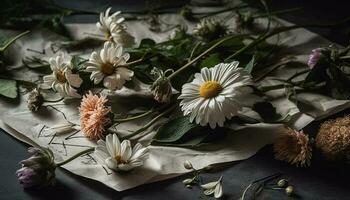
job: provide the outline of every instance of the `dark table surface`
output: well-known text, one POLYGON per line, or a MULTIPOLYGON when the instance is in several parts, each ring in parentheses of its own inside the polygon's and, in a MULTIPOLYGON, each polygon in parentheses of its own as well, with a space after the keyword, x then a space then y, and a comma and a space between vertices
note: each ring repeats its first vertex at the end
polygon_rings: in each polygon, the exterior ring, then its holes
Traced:
MULTIPOLYGON (((182 199, 206 199, 198 188, 187 189, 182 182, 188 175, 156 183, 144 185, 124 192, 118 192, 105 186, 100 183, 74 175, 63 169, 57 169, 57 185, 51 189, 28 191, 21 189, 14 172, 21 166, 17 163, 28 156, 26 150, 27 146, 13 138, 2 130, 0 130, 0 199, 8 200, 27 199, 109 199, 182 199)), ((244 161, 238 162, 220 170, 214 172, 203 174, 203 180, 208 181, 215 180, 223 174, 224 199, 238 199, 246 186, 252 181, 277 173, 283 173, 282 177, 288 179, 291 185, 295 187, 297 195, 294 199, 335 200, 343 200, 350 199, 349 183, 350 177, 349 167, 327 162, 315 151, 313 158, 311 168, 297 168, 282 162, 274 160, 271 146, 267 146, 261 150, 254 156, 244 161)), ((305 1, 300 0, 290 1, 283 1, 273 0, 269 2, 271 10, 303 6, 305 11, 281 16, 282 18, 297 24, 319 22, 323 23, 334 22, 349 16, 348 5, 340 1, 317 1, 313 0, 305 1)), ((117 1, 97 0, 95 1, 61 1, 62 4, 82 9, 93 9, 107 5, 112 5, 114 9, 129 10, 135 10, 145 7, 144 1, 117 1)), ((344 45, 349 45, 349 25, 330 30, 310 29, 335 42, 344 45)), ((262 192, 258 199, 293 199, 286 196, 283 191, 267 189, 262 192)), ((67 19, 71 22, 95 22, 98 18, 91 16, 89 17, 67 19)), ((316 134, 320 122, 314 122, 304 130, 311 135, 316 134)), ((248 0, 250 4, 259 8, 258 1, 248 0)), ((342 116, 350 111, 346 111, 331 117, 342 116)), ((181 4, 186 1, 177 1, 176 4, 181 4)))

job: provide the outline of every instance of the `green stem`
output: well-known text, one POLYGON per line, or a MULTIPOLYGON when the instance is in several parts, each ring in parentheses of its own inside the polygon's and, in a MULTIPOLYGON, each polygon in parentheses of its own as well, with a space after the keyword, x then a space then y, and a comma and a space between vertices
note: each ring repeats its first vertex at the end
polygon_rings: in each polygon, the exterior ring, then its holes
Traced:
POLYGON ((219 41, 212 46, 208 49, 195 58, 191 60, 191 61, 187 63, 170 75, 168 77, 169 80, 174 77, 178 74, 185 70, 186 68, 190 66, 202 57, 209 53, 211 51, 215 48, 217 47, 228 40, 232 39, 233 38, 239 36, 237 35, 232 35, 230 36, 225 38, 219 41))
POLYGON ((162 118, 167 115, 177 107, 177 104, 175 104, 165 111, 154 118, 141 128, 137 130, 133 133, 120 138, 123 140, 128 139, 129 139, 144 131, 150 127, 152 125, 158 120, 161 118, 162 118))
POLYGON ((310 71, 309 69, 305 69, 307 70, 303 70, 299 72, 298 72, 289 78, 288 77, 287 81, 291 81, 295 78, 310 71))
POLYGON ((344 56, 338 57, 341 59, 349 59, 350 57, 350 55, 346 55, 348 56, 344 56))
POLYGON ((91 152, 95 150, 94 149, 96 148, 93 147, 89 148, 76 154, 64 161, 57 163, 56 166, 59 167, 66 164, 75 159, 83 155, 91 152))
POLYGON ((252 18, 257 19, 255 18, 260 18, 265 17, 270 15, 274 15, 283 14, 296 11, 304 9, 302 7, 298 7, 298 8, 285 9, 283 10, 271 11, 270 13, 266 13, 258 15, 253 16, 252 18))
POLYGON ((0 51, 4 52, 10 45, 18 39, 22 37, 30 32, 29 30, 26 31, 18 35, 13 38, 8 42, 6 43, 4 47, 0 48, 0 51))
POLYGON ((204 15, 199 18, 201 19, 205 18, 215 15, 220 14, 226 12, 235 10, 243 8, 250 7, 247 5, 242 5, 234 7, 221 10, 208 13, 193 13, 193 15, 204 15))
POLYGON ((237 51, 233 54, 226 58, 224 61, 226 61, 233 58, 246 51, 253 47, 262 42, 268 38, 281 33, 284 32, 296 29, 308 27, 319 28, 327 28, 337 26, 345 23, 349 21, 350 19, 350 17, 348 17, 337 23, 323 25, 321 24, 312 24, 300 25, 296 25, 285 27, 278 28, 269 33, 264 34, 259 37, 255 40, 253 42, 237 51))
POLYGON ((283 81, 287 83, 275 85, 270 86, 260 87, 259 90, 263 92, 268 92, 268 91, 280 89, 285 88, 286 85, 298 86, 299 84, 304 82, 303 80, 301 81, 293 82, 289 82, 285 80, 280 80, 278 81, 283 81))
POLYGON ((118 123, 122 122, 125 122, 141 118, 146 116, 154 112, 154 109, 150 109, 150 110, 139 115, 127 118, 121 119, 115 119, 112 121, 118 123))

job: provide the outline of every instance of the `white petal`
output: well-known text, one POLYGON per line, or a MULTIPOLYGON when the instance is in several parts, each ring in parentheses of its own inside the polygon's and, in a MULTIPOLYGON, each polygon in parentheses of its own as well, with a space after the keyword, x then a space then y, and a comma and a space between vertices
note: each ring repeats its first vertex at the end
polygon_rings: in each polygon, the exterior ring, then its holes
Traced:
POLYGON ((121 159, 125 161, 129 161, 130 158, 132 154, 131 144, 129 140, 124 140, 121 144, 121 150, 120 155, 121 153, 121 159))

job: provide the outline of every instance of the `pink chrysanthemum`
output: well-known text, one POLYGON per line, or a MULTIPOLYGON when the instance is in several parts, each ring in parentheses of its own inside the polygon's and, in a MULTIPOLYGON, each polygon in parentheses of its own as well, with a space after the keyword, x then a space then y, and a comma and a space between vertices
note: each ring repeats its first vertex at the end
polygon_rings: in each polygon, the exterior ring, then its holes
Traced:
POLYGON ((285 161, 295 165, 303 167, 311 165, 312 150, 311 146, 309 144, 309 140, 308 136, 303 133, 303 131, 298 131, 288 128, 285 133, 281 135, 275 140, 274 145, 275 159, 285 161))
POLYGON ((110 114, 112 110, 104 105, 107 101, 106 96, 101 96, 95 95, 90 92, 86 95, 82 99, 79 109, 80 115, 80 125, 83 132, 85 136, 91 140, 97 141, 99 139, 103 138, 106 129, 111 123, 110 114))

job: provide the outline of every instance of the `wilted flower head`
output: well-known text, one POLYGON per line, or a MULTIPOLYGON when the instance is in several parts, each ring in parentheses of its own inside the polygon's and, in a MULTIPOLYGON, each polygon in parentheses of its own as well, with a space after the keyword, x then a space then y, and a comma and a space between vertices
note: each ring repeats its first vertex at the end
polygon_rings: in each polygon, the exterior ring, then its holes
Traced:
POLYGON ((312 69, 319 61, 322 58, 323 54, 322 52, 326 49, 320 48, 315 48, 317 49, 313 49, 311 55, 310 53, 308 61, 307 63, 310 69, 312 69))
POLYGON ((86 137, 92 140, 97 140, 103 138, 106 130, 111 124, 111 120, 110 116, 111 112, 111 109, 105 105, 107 101, 106 96, 101 96, 95 95, 90 92, 82 98, 81 104, 79 108, 80 116, 80 123, 81 129, 86 137))
POLYGON ((345 116, 345 117, 334 119, 336 120, 330 120, 323 123, 320 128, 316 138, 316 147, 319 148, 325 157, 330 160, 345 160, 350 159, 350 116, 345 116))
POLYGON ((155 100, 156 100, 161 103, 169 103, 172 95, 172 87, 170 81, 166 76, 166 73, 169 72, 173 72, 173 70, 169 69, 164 72, 161 70, 157 68, 153 68, 152 72, 150 72, 154 75, 158 76, 158 78, 154 82, 151 87, 152 92, 155 100))
POLYGON ((44 76, 43 78, 44 82, 44 87, 47 88, 51 88, 59 93, 61 97, 72 97, 79 98, 81 97, 78 93, 76 88, 79 88, 83 82, 79 75, 80 74, 73 73, 72 68, 72 66, 64 54, 60 54, 54 58, 50 58, 49 62, 52 72, 52 74, 44 76))
POLYGON ((194 29, 193 32, 194 35, 204 40, 210 41, 221 37, 227 34, 228 30, 227 26, 223 24, 224 23, 215 19, 211 18, 212 19, 202 19, 197 25, 194 29))
POLYGON ((129 47, 133 45, 135 42, 135 38, 128 33, 126 29, 125 21, 124 17, 120 16, 121 12, 122 11, 118 11, 110 15, 111 7, 104 12, 100 13, 100 20, 96 25, 105 35, 106 40, 109 41, 114 42, 121 45, 125 47, 129 47))
POLYGON ((116 134, 110 134, 106 136, 106 141, 100 140, 97 142, 98 146, 95 149, 94 155, 97 159, 99 163, 106 166, 111 169, 117 171, 129 171, 135 168, 143 165, 145 159, 147 158, 149 149, 145 147, 138 143, 132 147, 129 140, 123 140, 121 143, 116 134))
POLYGON ((302 131, 298 131, 288 128, 285 133, 283 133, 275 140, 274 145, 275 159, 280 160, 282 160, 302 167, 311 165, 312 149, 309 143, 309 139, 307 135, 305 135, 302 131))
POLYGON ((20 162, 22 165, 21 169, 17 170, 16 174, 20 183, 24 188, 37 187, 42 187, 51 186, 55 184, 55 172, 56 166, 54 162, 54 157, 52 151, 48 149, 31 147, 27 150, 32 156, 29 158, 20 162))
POLYGON ((247 11, 248 12, 237 12, 237 16, 235 21, 236 23, 236 31, 239 32, 243 31, 243 30, 248 28, 253 25, 254 20, 253 16, 251 12, 247 11))
POLYGON ((27 105, 30 111, 35 112, 40 108, 44 101, 44 100, 43 96, 42 96, 37 88, 36 88, 30 92, 27 100, 27 105))

